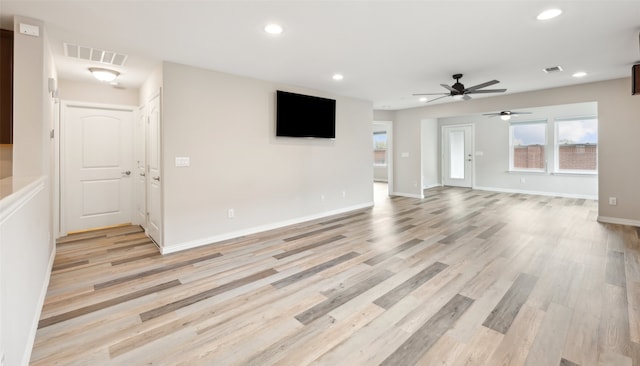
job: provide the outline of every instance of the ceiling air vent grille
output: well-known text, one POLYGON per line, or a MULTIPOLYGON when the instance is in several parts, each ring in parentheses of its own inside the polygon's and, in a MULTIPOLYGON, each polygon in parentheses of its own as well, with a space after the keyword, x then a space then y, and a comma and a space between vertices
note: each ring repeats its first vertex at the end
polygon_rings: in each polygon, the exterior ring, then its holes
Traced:
POLYGON ((111 51, 102 50, 100 49, 76 45, 68 43, 64 43, 64 50, 66 56, 82 60, 96 62, 109 65, 123 66, 127 59, 127 55, 111 51))

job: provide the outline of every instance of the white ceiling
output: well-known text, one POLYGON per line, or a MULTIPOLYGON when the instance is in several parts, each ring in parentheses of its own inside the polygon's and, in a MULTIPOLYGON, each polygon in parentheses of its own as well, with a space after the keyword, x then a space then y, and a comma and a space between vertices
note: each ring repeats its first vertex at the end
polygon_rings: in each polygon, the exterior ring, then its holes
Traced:
MULTIPOLYGON (((293 1, 40 1, 3 1, 0 6, 1 24, 6 28, 12 25, 12 14, 44 20, 60 78, 90 81, 89 63, 64 56, 63 41, 130 55, 124 67, 114 68, 121 72, 119 80, 123 87, 138 88, 151 70, 163 60, 319 90, 372 101, 375 109, 401 109, 424 105, 412 93, 445 92, 439 84, 453 84, 452 73, 464 73, 462 81, 467 87, 494 79, 502 82, 490 88, 507 88, 507 94, 630 76, 632 64, 640 62, 640 0, 616 1, 530 1, 526 0, 494 1, 293 1), (537 13, 551 7, 562 8, 563 15, 545 22, 535 20, 537 13), (271 21, 283 25, 284 33, 279 36, 267 35, 262 28, 271 21), (561 65, 565 71, 546 75, 541 69, 561 65), (589 75, 578 80, 570 75, 577 71, 586 71, 589 75), (344 74, 344 80, 337 82, 331 79, 334 73, 344 74)), ((437 102, 451 102, 450 97, 437 102)))

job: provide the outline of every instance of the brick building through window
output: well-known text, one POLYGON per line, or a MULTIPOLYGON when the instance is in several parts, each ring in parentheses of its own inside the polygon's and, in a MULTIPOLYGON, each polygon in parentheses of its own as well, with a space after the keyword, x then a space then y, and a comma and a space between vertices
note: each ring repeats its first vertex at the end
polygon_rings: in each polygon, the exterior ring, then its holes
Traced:
POLYGON ((544 164, 545 160, 544 155, 544 145, 528 145, 526 146, 515 146, 514 148, 513 167, 517 169, 544 169, 544 164))
POLYGON ((560 170, 597 170, 597 144, 563 144, 558 146, 558 164, 560 170))

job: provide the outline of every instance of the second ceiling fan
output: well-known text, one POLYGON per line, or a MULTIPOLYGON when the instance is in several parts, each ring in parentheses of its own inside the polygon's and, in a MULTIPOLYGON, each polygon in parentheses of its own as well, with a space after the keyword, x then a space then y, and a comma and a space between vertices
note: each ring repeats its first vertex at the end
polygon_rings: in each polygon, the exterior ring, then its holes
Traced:
POLYGON ((483 89, 489 86, 499 83, 499 80, 493 80, 470 87, 467 88, 458 80, 462 78, 463 74, 455 74, 451 77, 457 81, 453 85, 439 84, 450 92, 446 93, 425 93, 413 94, 414 96, 433 95, 442 95, 427 102, 431 102, 446 97, 452 97, 461 96, 463 100, 471 99, 470 94, 493 93, 501 93, 506 91, 506 89, 483 89))

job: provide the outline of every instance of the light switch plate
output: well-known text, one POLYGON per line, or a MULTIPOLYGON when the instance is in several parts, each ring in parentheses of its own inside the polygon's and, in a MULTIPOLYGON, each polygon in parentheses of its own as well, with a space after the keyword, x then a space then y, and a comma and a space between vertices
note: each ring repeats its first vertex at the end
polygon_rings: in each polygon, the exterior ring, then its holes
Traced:
POLYGON ((175 166, 178 167, 186 167, 190 166, 190 157, 176 157, 175 160, 175 166))

